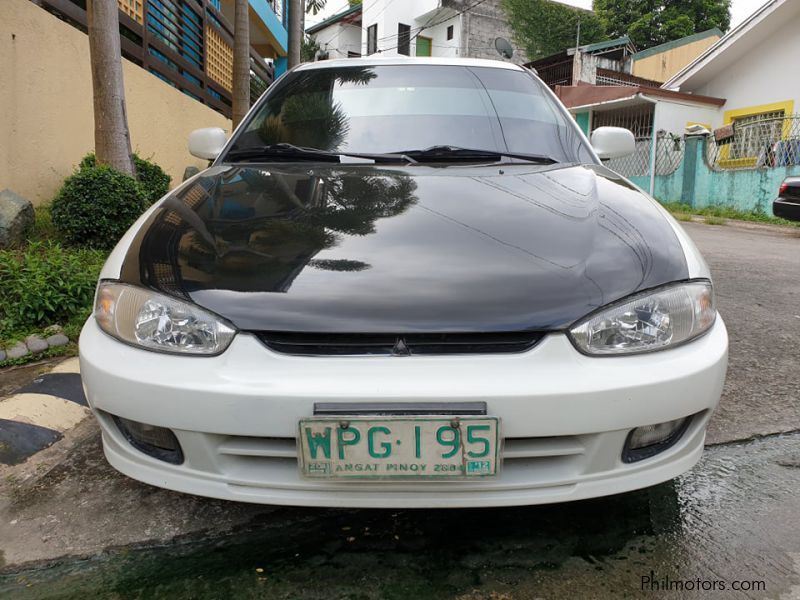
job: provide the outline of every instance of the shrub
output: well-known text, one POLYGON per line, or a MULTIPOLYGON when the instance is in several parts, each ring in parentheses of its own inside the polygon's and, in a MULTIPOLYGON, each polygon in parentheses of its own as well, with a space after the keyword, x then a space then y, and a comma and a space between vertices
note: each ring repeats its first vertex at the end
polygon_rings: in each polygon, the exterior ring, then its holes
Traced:
MULTIPOLYGON (((146 197, 146 201, 148 206, 162 197, 169 191, 169 186, 171 182, 171 177, 158 165, 150 161, 141 158, 134 152, 133 157, 136 170, 137 179, 143 187, 146 197)), ((79 165, 80 170, 97 166, 96 165, 95 153, 88 153, 81 161, 79 165)))
POLYGON ((149 161, 140 158, 134 154, 133 157, 137 173, 137 178, 144 189, 148 206, 158 200, 163 196, 168 193, 171 177, 158 165, 149 161))
POLYGON ((146 206, 145 195, 139 182, 127 175, 114 170, 106 165, 93 167, 87 166, 67 178, 53 201, 51 211, 53 224, 61 236, 67 243, 95 248, 111 248, 144 210, 146 206))
POLYGON ((90 313, 96 281, 105 258, 105 253, 94 250, 64 248, 55 242, 32 242, 22 251, 0 251, 0 318, 0 339, 9 340, 18 339, 31 332, 56 323, 64 325, 73 324, 73 331, 90 313))

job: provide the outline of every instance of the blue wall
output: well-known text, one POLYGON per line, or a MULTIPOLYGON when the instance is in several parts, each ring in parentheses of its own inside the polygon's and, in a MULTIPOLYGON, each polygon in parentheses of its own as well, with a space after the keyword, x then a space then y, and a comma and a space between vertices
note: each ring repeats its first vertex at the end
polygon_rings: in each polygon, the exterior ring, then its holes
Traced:
MULTIPOLYGON (((278 19, 270 5, 264 0, 249 0, 250 5, 273 35, 284 53, 288 50, 288 33, 287 29, 282 22, 278 19)), ((284 3, 284 20, 286 17, 288 9, 289 11, 288 3, 284 3)))

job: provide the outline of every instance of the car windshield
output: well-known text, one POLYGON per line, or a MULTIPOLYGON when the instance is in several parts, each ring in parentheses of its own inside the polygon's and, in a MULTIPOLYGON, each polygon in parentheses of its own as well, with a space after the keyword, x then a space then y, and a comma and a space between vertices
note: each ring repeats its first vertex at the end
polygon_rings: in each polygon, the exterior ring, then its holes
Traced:
POLYGON ((536 79, 525 71, 485 67, 424 65, 382 65, 307 69, 289 73, 275 84, 231 146, 228 161, 236 157, 254 158, 262 148, 266 156, 281 153, 296 158, 299 150, 315 149, 333 153, 390 154, 436 148, 440 157, 442 147, 546 156, 558 162, 594 162, 592 155, 567 113, 559 108, 536 79), (276 144, 291 144, 295 151, 291 153, 276 144))

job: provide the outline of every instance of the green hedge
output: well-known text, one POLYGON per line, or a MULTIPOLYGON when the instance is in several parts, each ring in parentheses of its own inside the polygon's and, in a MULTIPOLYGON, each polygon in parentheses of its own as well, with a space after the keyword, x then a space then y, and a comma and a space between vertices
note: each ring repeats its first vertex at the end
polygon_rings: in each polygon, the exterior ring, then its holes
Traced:
POLYGON ((67 178, 53 201, 51 209, 52 221, 61 238, 69 244, 95 248, 111 248, 147 207, 146 196, 140 183, 130 176, 104 165, 92 167, 86 166, 67 178))
MULTIPOLYGON (((144 189, 148 206, 158 200, 168 192, 171 181, 171 177, 157 164, 141 158, 134 152, 133 157, 136 170, 136 177, 144 189)), ((96 158, 94 153, 89 153, 81 161, 79 165, 79 170, 96 167, 96 158)))

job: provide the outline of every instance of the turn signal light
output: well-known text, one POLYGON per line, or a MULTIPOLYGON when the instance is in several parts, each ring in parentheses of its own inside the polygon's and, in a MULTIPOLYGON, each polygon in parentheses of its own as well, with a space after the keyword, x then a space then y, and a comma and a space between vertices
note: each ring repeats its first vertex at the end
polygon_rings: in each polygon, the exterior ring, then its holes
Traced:
POLYGON ((122 434, 134 448, 154 458, 173 464, 182 464, 184 459, 181 447, 174 433, 169 429, 151 425, 119 417, 113 416, 114 421, 122 434))
POLYGON ((652 457, 674 445, 681 437, 688 427, 691 417, 688 417, 667 422, 635 428, 629 432, 622 455, 623 462, 630 463, 652 457))

